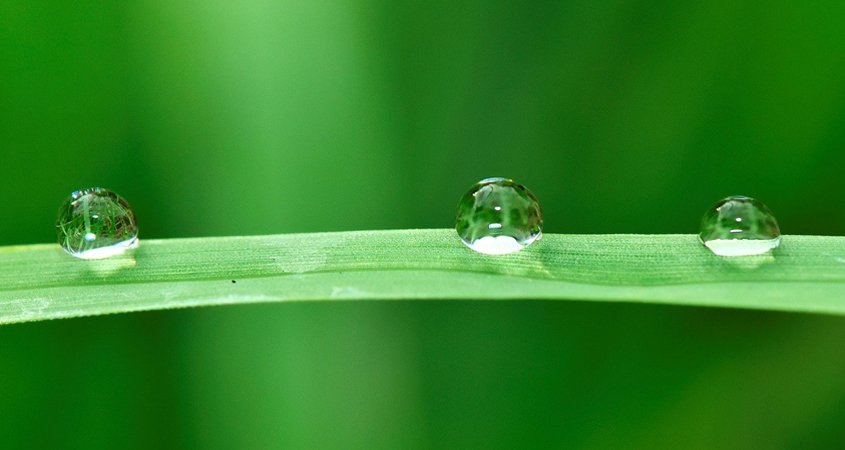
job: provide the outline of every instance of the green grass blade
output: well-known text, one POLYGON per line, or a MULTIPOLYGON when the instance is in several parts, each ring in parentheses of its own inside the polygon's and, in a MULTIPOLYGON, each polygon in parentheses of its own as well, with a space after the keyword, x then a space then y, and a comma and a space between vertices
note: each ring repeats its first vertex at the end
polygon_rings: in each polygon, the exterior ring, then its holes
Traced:
POLYGON ((746 308, 819 313, 845 314, 845 237, 787 236, 773 255, 741 258, 723 258, 712 255, 693 235, 548 235, 521 253, 494 257, 477 254, 461 245, 451 229, 347 232, 241 237, 145 240, 132 257, 95 261, 78 260, 62 253, 57 245, 0 247, 0 324, 137 311, 212 305, 287 301, 421 299, 530 299, 619 301, 746 308))

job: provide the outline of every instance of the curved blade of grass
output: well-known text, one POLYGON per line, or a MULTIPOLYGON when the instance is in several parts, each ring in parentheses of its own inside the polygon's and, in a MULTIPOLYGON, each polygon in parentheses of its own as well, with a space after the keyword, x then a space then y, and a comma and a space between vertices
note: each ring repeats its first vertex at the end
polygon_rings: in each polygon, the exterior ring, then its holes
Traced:
POLYGON ((700 245, 694 235, 550 235, 518 254, 493 257, 477 254, 461 245, 451 229, 346 232, 242 237, 146 240, 132 257, 95 261, 78 260, 62 253, 56 244, 0 248, 0 323, 8 323, 182 307, 282 301, 416 299, 529 299, 622 301, 845 314, 845 237, 787 236, 773 255, 741 258, 719 258, 700 245))

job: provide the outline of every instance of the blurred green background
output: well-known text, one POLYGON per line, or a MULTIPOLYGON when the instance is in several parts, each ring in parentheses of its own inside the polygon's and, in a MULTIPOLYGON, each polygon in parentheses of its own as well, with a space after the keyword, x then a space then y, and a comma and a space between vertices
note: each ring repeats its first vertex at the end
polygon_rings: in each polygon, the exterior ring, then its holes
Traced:
MULTIPOLYGON (((144 238, 258 234, 365 229, 450 227, 458 197, 477 179, 508 175, 527 185, 544 205, 548 233, 694 233, 703 212, 721 197, 738 193, 759 197, 774 210, 786 234, 844 234, 842 171, 845 164, 845 3, 768 1, 683 2, 622 0, 521 3, 494 0, 455 2, 205 0, 51 1, 5 0, 0 2, 0 188, 4 193, 0 245, 52 242, 56 207, 72 189, 94 185, 109 186, 134 203, 144 238)), ((845 435, 845 318, 726 310, 571 302, 358 302, 327 304, 280 304, 147 313, 0 327, 0 445, 4 448, 465 448, 744 448, 841 448, 845 435)))

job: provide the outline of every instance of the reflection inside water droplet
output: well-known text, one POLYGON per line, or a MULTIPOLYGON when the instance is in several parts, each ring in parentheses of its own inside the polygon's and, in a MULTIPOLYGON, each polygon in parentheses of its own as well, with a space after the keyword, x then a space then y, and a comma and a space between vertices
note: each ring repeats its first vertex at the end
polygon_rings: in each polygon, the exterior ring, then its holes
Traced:
POLYGON ((492 255, 499 255, 517 252, 540 238, 542 230, 542 213, 536 198, 523 186, 509 179, 501 178, 488 178, 474 185, 460 200, 457 213, 456 230, 462 242, 470 248, 480 253, 492 255))
POLYGON ((759 255, 764 254, 778 247, 781 242, 780 231, 775 217, 765 204, 753 198, 741 196, 734 196, 723 199, 719 202, 704 215, 701 225, 701 231, 699 237, 702 243, 716 255, 730 257, 759 255))
POLYGON ((66 252, 80 259, 101 259, 120 255, 128 250, 136 248, 138 244, 138 229, 133 210, 126 200, 113 192, 102 188, 92 188, 74 192, 59 210, 56 225, 59 243, 66 252))

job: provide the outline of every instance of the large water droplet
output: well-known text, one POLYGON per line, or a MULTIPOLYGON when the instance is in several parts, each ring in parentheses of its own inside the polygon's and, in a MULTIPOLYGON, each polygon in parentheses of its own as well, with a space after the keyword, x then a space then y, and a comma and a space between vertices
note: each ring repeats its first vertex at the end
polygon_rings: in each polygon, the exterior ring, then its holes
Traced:
POLYGON ((59 210, 56 224, 59 243, 66 252, 76 257, 84 259, 100 259, 122 254, 127 250, 137 247, 138 241, 138 230, 133 210, 126 200, 110 190, 95 187, 74 192, 59 210))
POLYGON ((704 215, 701 226, 700 241, 718 256, 746 256, 763 254, 775 248, 780 244, 781 238, 780 232, 776 219, 767 206, 758 200, 743 196, 731 196, 720 201, 704 215))
POLYGON ((456 230, 462 242, 470 248, 481 253, 494 255, 512 253, 520 250, 540 238, 542 229, 542 213, 538 201, 528 189, 512 180, 504 178, 488 178, 477 183, 462 197, 458 205, 456 230))

